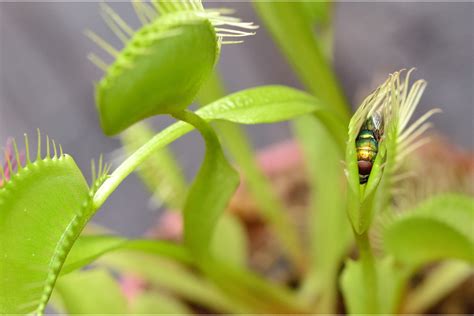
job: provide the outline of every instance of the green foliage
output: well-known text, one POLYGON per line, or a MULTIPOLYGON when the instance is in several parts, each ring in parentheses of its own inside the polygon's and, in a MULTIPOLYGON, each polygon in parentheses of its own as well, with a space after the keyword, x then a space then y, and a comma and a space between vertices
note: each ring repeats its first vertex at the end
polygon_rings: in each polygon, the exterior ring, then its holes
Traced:
POLYGON ((236 266, 245 267, 247 263, 248 253, 247 237, 243 226, 237 217, 231 214, 223 214, 219 220, 214 231, 211 244, 211 249, 212 257, 216 258, 221 261, 236 266))
POLYGON ((411 211, 407 211, 385 229, 383 238, 386 251, 394 255, 397 260, 416 266, 443 259, 460 259, 474 264, 474 236, 473 232, 474 222, 474 200, 470 197, 458 195, 446 195, 442 196, 436 196, 422 203, 411 211))
POLYGON ((329 120, 322 114, 327 112, 321 101, 314 97, 304 92, 289 87, 274 85, 269 86, 264 86, 248 89, 231 94, 214 102, 195 112, 205 119, 220 120, 225 120, 242 124, 254 124, 273 123, 286 120, 306 114, 314 113, 328 124, 329 120))
POLYGON ((168 260, 163 257, 149 254, 125 251, 111 253, 95 262, 96 264, 110 268, 112 271, 123 274, 127 274, 144 279, 150 284, 155 287, 169 292, 185 300, 211 309, 218 312, 249 312, 249 309, 244 309, 244 305, 240 305, 233 299, 228 297, 207 279, 188 270, 181 264, 175 261, 168 260))
POLYGON ((5 150, 6 165, 0 165, 0 313, 42 313, 51 295, 58 311, 72 313, 192 313, 184 302, 215 312, 230 313, 290 313, 335 312, 340 262, 350 243, 349 223, 353 229, 358 248, 358 261, 347 260, 340 281, 347 310, 351 313, 392 313, 402 310, 419 312, 471 274, 474 261, 474 202, 472 198, 453 194, 433 197, 399 216, 388 213, 393 209, 395 176, 403 159, 424 142, 417 139, 430 125, 424 122, 437 110, 433 109, 408 126, 426 85, 422 79, 409 86, 410 70, 403 81, 401 72, 395 72, 365 100, 349 122, 349 109, 330 65, 332 47, 331 4, 312 2, 254 2, 257 10, 305 86, 315 96, 284 86, 266 86, 249 89, 225 96, 217 76, 210 76, 221 50, 225 37, 243 37, 254 33, 223 27, 228 26, 251 30, 257 27, 223 15, 227 10, 204 10, 200 0, 165 1, 155 0, 150 4, 137 0, 132 3, 144 27, 135 32, 109 7, 103 3, 104 19, 126 47, 119 52, 91 31, 88 36, 116 59, 109 67, 95 55, 89 58, 106 73, 96 88, 96 101, 102 127, 108 136, 120 133, 129 157, 110 175, 100 159, 97 173, 93 164, 91 189, 70 156, 59 153, 53 141, 53 156, 48 139, 44 158, 39 144, 36 161, 31 162, 26 138, 26 163, 22 163, 17 148, 5 150), (253 158, 252 149, 243 132, 235 124, 261 124, 278 122, 294 119, 293 128, 302 146, 310 185, 309 244, 302 243, 286 212, 253 158), (136 170, 146 185, 170 208, 182 210, 184 229, 183 244, 143 239, 130 240, 112 235, 79 235, 92 216, 130 173, 136 170), (295 275, 302 284, 297 292, 278 282, 267 280, 247 268, 249 249, 245 228, 238 219, 224 211, 239 182, 239 176, 225 157, 218 138, 211 125, 214 121, 230 152, 242 169, 257 202, 295 268, 295 275), (178 164, 166 146, 194 129, 200 132, 206 144, 205 157, 192 185, 188 188, 178 164), (382 136, 368 182, 360 184, 355 140, 364 121, 376 112, 384 117, 382 136), (416 290, 404 309, 400 307, 402 295, 411 274, 424 265, 444 259, 464 260, 441 265, 416 290), (128 304, 113 273, 144 279, 148 286, 128 304), (381 227, 382 248, 375 256, 369 235, 374 218, 382 213, 393 220, 381 227), (159 114, 170 115, 180 121, 156 134, 141 120, 159 114), (194 112, 186 110, 199 93, 200 102, 209 104, 194 112), (345 151, 347 184, 344 189, 342 159, 345 151), (79 270, 89 264, 93 270, 79 270), (350 221, 345 221, 345 208, 350 221))
POLYGON ((346 128, 349 108, 339 86, 335 75, 330 67, 332 47, 332 34, 330 25, 332 4, 328 2, 307 2, 303 1, 283 2, 268 2, 254 1, 254 6, 307 90, 322 100, 326 110, 333 114, 325 126, 320 122, 304 117, 293 121, 292 125, 294 133, 302 147, 311 188, 308 228, 311 232, 311 268, 301 290, 301 296, 313 303, 316 297, 320 297, 318 304, 319 311, 325 313, 335 312, 336 286, 336 272, 343 253, 350 243, 348 226, 345 220, 345 200, 340 198, 342 168, 339 163, 342 159, 342 153, 346 145, 346 128), (325 289, 318 292, 318 287, 325 289))
POLYGON ((193 312, 182 302, 178 299, 165 294, 163 294, 156 292, 149 291, 142 293, 138 294, 133 300, 130 307, 130 311, 135 315, 140 314, 174 314, 189 315, 193 312))
MULTIPOLYGON (((241 124, 250 124, 273 123, 291 119, 306 114, 314 113, 316 117, 321 119, 322 124, 329 129, 334 127, 333 115, 315 98, 303 92, 291 88, 280 86, 265 86, 237 92, 214 102, 196 111, 196 115, 207 121, 223 120, 241 124)), ((155 151, 160 149, 194 129, 192 126, 179 121, 156 135, 136 151, 116 169, 99 189, 94 197, 94 207, 99 208, 120 183, 132 172, 152 155, 155 151)))
POLYGON ((108 271, 100 269, 95 269, 84 271, 77 271, 59 279, 55 290, 60 298, 62 309, 68 314, 95 314, 99 313, 114 314, 124 314, 128 312, 127 303, 118 283, 108 271))
POLYGON ((17 172, 0 189, 0 204, 1 208, 0 225, 0 251, 1 255, 0 266, 0 312, 21 314, 35 311, 41 313, 45 307, 67 254, 87 221, 93 215, 89 188, 82 174, 71 157, 61 151, 59 155, 53 142, 54 156, 50 152, 50 143, 48 138, 45 158, 41 156, 41 147, 39 143, 37 158, 35 162, 30 161, 28 144, 26 140, 27 161, 23 166, 20 164, 17 172))
POLYGON ((424 311, 428 310, 451 292, 457 288, 471 276, 474 272, 472 265, 460 261, 451 260, 442 263, 431 270, 429 275, 414 289, 413 289, 406 295, 404 307, 402 312, 408 314, 420 314, 424 311))
MULTIPOLYGON (((280 199, 274 191, 269 180, 265 176, 257 163, 254 151, 242 128, 236 124, 224 121, 214 122, 214 124, 226 150, 227 149, 239 168, 241 173, 263 216, 270 226, 284 249, 297 265, 301 265, 303 261, 303 251, 300 246, 300 242, 295 228, 291 224, 288 212, 280 199)), ((203 105, 213 102, 225 96, 223 87, 216 72, 214 72, 199 93, 197 100, 203 105)))
POLYGON ((344 179, 340 161, 340 152, 337 145, 329 133, 313 117, 304 116, 295 120, 294 125, 294 131, 301 144, 305 159, 308 178, 310 182, 312 193, 310 197, 310 206, 308 218, 308 224, 310 231, 311 259, 313 263, 313 269, 305 282, 301 295, 309 301, 314 300, 315 286, 323 287, 321 295, 322 296, 320 306, 321 311, 329 312, 334 311, 337 291, 337 276, 340 263, 350 243, 350 226, 347 220, 346 207, 346 200, 341 197, 341 187, 344 179), (318 146, 314 146, 317 141, 318 146))
POLYGON ((369 314, 374 312, 369 309, 374 305, 378 307, 376 313, 383 314, 392 314, 396 312, 401 299, 400 294, 406 275, 404 271, 398 270, 392 258, 387 257, 376 263, 375 268, 377 272, 377 281, 376 302, 372 301, 371 291, 375 288, 369 289, 365 288, 366 280, 366 274, 364 271, 363 263, 359 261, 357 262, 350 260, 347 262, 341 277, 341 286, 346 306, 350 314, 369 314))
POLYGON ((102 128, 107 135, 113 135, 122 131, 131 125, 147 117, 159 114, 166 114, 184 109, 192 102, 200 87, 212 70, 217 57, 218 45, 216 34, 210 21, 191 12, 179 12, 164 15, 137 31, 117 57, 114 63, 108 68, 105 76, 97 86, 96 97, 102 128))
POLYGON ((198 277, 186 272, 177 262, 192 264, 192 261, 183 247, 166 242, 146 240, 125 240, 119 237, 111 236, 83 236, 79 238, 68 257, 63 271, 68 272, 82 267, 94 261, 99 264, 104 265, 116 271, 130 272, 158 285, 169 289, 194 301, 222 311, 232 311, 239 310, 244 306, 252 306, 244 311, 250 311, 258 308, 264 311, 276 311, 278 306, 289 311, 303 311, 303 306, 292 302, 295 300, 287 290, 275 285, 268 284, 261 278, 245 270, 244 244, 242 232, 235 227, 235 220, 224 215, 216 229, 215 239, 221 238, 220 231, 224 236, 224 240, 214 241, 213 246, 213 255, 207 261, 196 265, 227 294, 229 298, 219 296, 212 285, 205 282, 198 277), (176 259, 175 263, 161 260, 158 257, 176 259), (224 253, 224 249, 229 253, 229 247, 241 255, 224 253), (262 295, 268 298, 263 301, 257 298, 262 295), (240 303, 235 305, 229 304, 232 300, 240 303), (235 231, 230 234, 227 230, 235 231), (156 267, 163 267, 163 271, 156 267))
POLYGON ((71 250, 68 256, 61 273, 65 274, 85 266, 107 253, 123 250, 133 250, 168 258, 171 258, 181 262, 190 263, 191 259, 185 249, 181 246, 169 242, 163 241, 141 239, 133 240, 128 240, 118 236, 108 235, 86 235, 78 238, 71 250))
POLYGON ((223 153, 218 139, 212 128, 201 118, 192 112, 183 112, 179 114, 175 113, 175 117, 194 126, 199 130, 205 141, 206 145, 206 151, 204 159, 194 181, 189 190, 183 210, 184 224, 184 241, 198 261, 207 257, 213 232, 219 218, 238 185, 239 181, 239 175, 230 165, 223 153))
POLYGON ((312 93, 320 98, 337 114, 337 117, 346 122, 349 116, 349 111, 336 78, 325 56, 325 53, 318 42, 314 38, 313 25, 318 14, 314 14, 319 11, 322 16, 327 16, 327 6, 323 4, 321 8, 317 8, 321 4, 313 3, 309 3, 305 4, 301 2, 254 1, 253 3, 255 8, 275 39, 302 82, 308 89, 312 93), (308 7, 313 8, 308 11, 308 7))
POLYGON ((199 266, 211 280, 220 287, 221 290, 232 300, 242 306, 248 306, 250 310, 259 313, 303 313, 308 311, 308 307, 305 303, 298 299, 292 291, 285 287, 281 286, 274 282, 267 281, 260 276, 247 270, 222 262, 215 260, 210 260, 199 266))

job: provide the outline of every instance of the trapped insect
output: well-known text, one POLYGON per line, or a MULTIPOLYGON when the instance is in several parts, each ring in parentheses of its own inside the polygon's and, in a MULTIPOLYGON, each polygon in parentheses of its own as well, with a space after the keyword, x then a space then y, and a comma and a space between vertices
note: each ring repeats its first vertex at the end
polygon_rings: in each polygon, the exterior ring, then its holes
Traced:
POLYGON ((378 152, 379 142, 382 135, 383 118, 380 111, 376 111, 364 122, 356 139, 357 158, 358 162, 359 176, 360 185, 366 183, 371 172, 373 164, 378 152))

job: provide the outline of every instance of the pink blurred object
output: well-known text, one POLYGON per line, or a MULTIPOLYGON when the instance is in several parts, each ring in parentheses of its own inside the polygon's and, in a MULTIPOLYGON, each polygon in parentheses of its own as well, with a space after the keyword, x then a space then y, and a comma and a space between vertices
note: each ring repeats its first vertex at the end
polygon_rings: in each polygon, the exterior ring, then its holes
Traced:
MULTIPOLYGON (((258 152, 256 157, 257 163, 264 174, 270 181, 277 195, 283 200, 292 199, 294 189, 298 190, 305 181, 305 174, 302 153, 299 144, 292 140, 288 140, 269 146, 258 152)), ((245 181, 245 177, 242 175, 241 182, 238 188, 230 202, 229 207, 230 210, 249 221, 261 221, 259 208, 255 200, 249 192, 245 181)))
POLYGON ((129 303, 133 302, 133 301, 146 287, 146 281, 138 277, 128 274, 121 277, 120 281, 120 285, 123 292, 125 296, 129 303))
POLYGON ((300 146, 296 142, 292 140, 288 140, 271 146, 270 146, 259 152, 257 158, 258 163, 265 174, 270 176, 277 173, 291 169, 298 165, 302 164, 302 158, 300 146))
POLYGON ((165 210, 158 219, 158 224, 151 228, 151 229, 146 235, 157 239, 161 239, 173 241, 180 241, 182 238, 183 226, 181 213, 175 210, 165 210))

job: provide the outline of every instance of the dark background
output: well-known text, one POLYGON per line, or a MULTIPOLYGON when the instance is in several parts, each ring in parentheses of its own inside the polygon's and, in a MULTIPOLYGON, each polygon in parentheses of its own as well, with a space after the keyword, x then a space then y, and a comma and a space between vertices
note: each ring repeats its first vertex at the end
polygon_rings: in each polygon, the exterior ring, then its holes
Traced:
MULTIPOLYGON (((36 128, 50 135, 72 155, 86 175, 89 171, 89 161, 103 153, 110 159, 120 154, 117 150, 120 146, 118 140, 105 137, 100 130, 94 105, 93 82, 99 80, 101 73, 85 57, 90 51, 101 51, 82 34, 89 27, 119 48, 119 42, 101 19, 96 2, 64 2, 0 2, 0 143, 10 136, 20 138, 24 132, 34 135, 36 128)), ((354 106, 390 72, 403 68, 417 67, 416 78, 424 78, 430 83, 418 109, 418 115, 433 107, 441 107, 444 113, 433 118, 436 128, 456 143, 470 150, 474 149, 473 134, 473 88, 474 78, 473 53, 474 5, 470 3, 337 3, 335 10, 335 68, 349 99, 354 106)), ((229 92, 259 85, 279 83, 299 87, 299 83, 262 25, 254 37, 246 38, 245 44, 224 46, 221 54, 220 69, 229 92)), ((127 235, 141 234, 155 215, 149 204, 149 196, 133 175, 119 187, 96 217, 96 221, 127 235)), ((190 178, 200 164, 203 152, 202 143, 198 135, 192 134, 176 142, 172 147, 190 178)), ((261 147, 289 137, 289 131, 286 124, 248 127, 256 147, 261 147)), ((224 2, 207 3, 207 7, 230 7, 236 9, 235 16, 261 24, 249 2, 224 2)), ((139 26, 130 3, 113 3, 113 7, 133 26, 139 26)), ((155 118, 154 123, 160 130, 172 121, 166 118, 155 118)))

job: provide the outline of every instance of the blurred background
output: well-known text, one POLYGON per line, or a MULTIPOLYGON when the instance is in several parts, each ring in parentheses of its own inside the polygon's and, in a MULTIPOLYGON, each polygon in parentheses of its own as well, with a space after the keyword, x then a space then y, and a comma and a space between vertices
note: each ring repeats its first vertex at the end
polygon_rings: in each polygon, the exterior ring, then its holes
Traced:
MULTIPOLYGON (((3 144, 9 135, 20 139, 25 132, 31 135, 39 128, 64 146, 65 151, 71 154, 85 174, 89 174, 89 161, 104 153, 109 160, 120 156, 118 139, 105 137, 100 129, 94 103, 94 82, 100 79, 102 72, 86 59, 87 53, 102 51, 83 35, 84 29, 91 29, 117 47, 121 47, 119 42, 101 19, 97 2, 0 2, 0 143, 3 144)), ((414 77, 428 80, 428 86, 417 112, 422 113, 433 107, 441 107, 444 113, 433 118, 436 129, 453 142, 469 150, 474 149, 474 94, 473 90, 474 78, 474 3, 336 3, 334 12, 335 34, 334 66, 348 98, 354 107, 391 72, 403 68, 418 67, 414 77)), ((219 67, 227 89, 231 92, 259 85, 280 84, 301 87, 265 29, 261 27, 255 36, 247 38, 243 44, 223 46, 219 67)), ((149 195, 136 177, 132 176, 118 188, 94 220, 128 236, 140 235, 152 223, 157 211, 150 205, 149 195)), ((198 134, 193 133, 174 143, 172 147, 185 169, 186 175, 191 178, 201 162, 204 147, 198 134)), ((286 124, 247 127, 256 147, 260 148, 290 138, 290 133, 286 124)), ((221 1, 217 2, 205 2, 207 7, 227 7, 236 9, 235 16, 260 24, 250 2, 221 1)), ((139 23, 130 4, 122 2, 111 4, 129 24, 138 27, 139 23)), ((153 118, 153 124, 158 129, 162 129, 173 121, 166 118, 153 118)))

